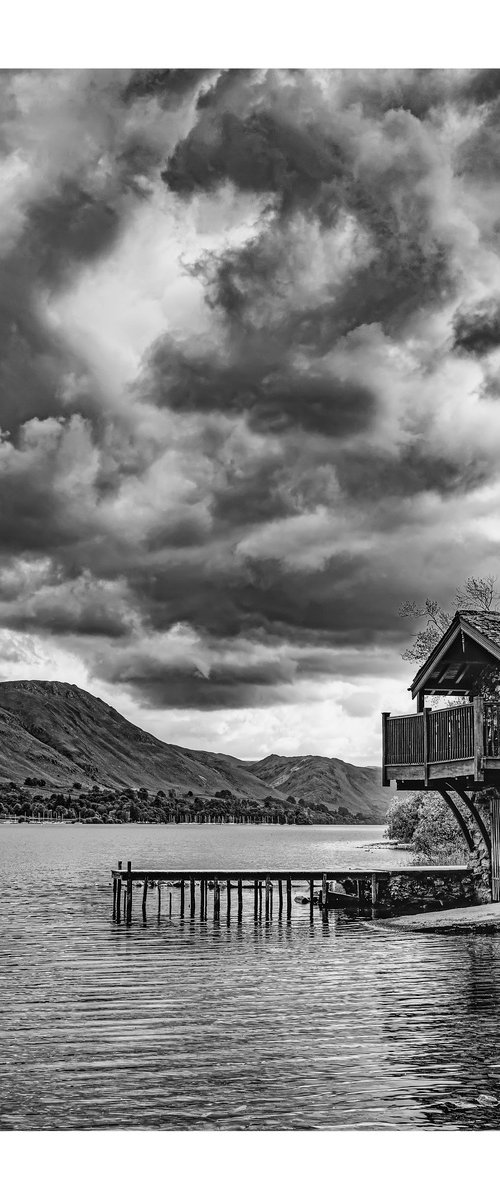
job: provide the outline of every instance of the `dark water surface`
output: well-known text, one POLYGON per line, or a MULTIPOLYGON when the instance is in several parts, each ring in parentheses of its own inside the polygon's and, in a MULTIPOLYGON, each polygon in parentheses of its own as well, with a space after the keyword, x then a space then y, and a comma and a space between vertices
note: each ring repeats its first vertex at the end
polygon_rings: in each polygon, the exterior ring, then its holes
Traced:
POLYGON ((229 925, 222 894, 220 923, 214 924, 211 903, 207 923, 196 917, 180 919, 176 891, 170 919, 165 888, 160 924, 156 917, 156 894, 150 893, 147 926, 142 926, 140 892, 135 890, 133 926, 113 925, 109 868, 131 857, 134 867, 313 868, 396 865, 405 857, 384 848, 369 849, 367 841, 381 841, 382 828, 194 826, 0 826, 0 1129, 383 1129, 500 1129, 500 939, 490 934, 420 934, 393 930, 381 923, 333 912, 327 926, 294 903, 291 925, 278 923, 276 894, 273 924, 253 924, 253 893, 245 891, 243 924, 236 924, 234 895, 229 925))

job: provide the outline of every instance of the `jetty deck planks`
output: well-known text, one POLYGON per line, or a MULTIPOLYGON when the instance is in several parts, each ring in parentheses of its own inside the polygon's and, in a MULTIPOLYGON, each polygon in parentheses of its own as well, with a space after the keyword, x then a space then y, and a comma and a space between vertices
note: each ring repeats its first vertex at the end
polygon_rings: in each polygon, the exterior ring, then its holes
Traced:
POLYGON ((362 881, 366 881, 373 908, 377 906, 379 881, 393 877, 404 878, 464 879, 471 876, 471 869, 463 865, 429 866, 410 866, 394 868, 359 868, 310 871, 311 869, 288 871, 266 869, 262 871, 236 869, 228 872, 227 867, 221 870, 161 869, 132 870, 132 863, 128 861, 127 870, 123 870, 121 860, 117 869, 112 870, 113 892, 113 921, 121 922, 121 894, 123 889, 123 917, 128 926, 132 919, 133 885, 142 886, 142 917, 146 921, 148 892, 150 888, 158 888, 158 919, 161 912, 161 884, 170 884, 168 915, 172 916, 172 887, 180 887, 180 916, 184 919, 185 897, 185 885, 189 885, 190 917, 194 918, 196 910, 196 886, 200 888, 200 920, 206 919, 208 891, 210 883, 214 891, 213 914, 216 921, 220 916, 221 892, 221 878, 225 885, 227 919, 229 924, 231 911, 231 886, 236 881, 238 904, 238 922, 243 918, 243 882, 253 884, 254 900, 254 921, 262 921, 263 884, 265 888, 265 921, 272 921, 273 905, 273 881, 278 882, 278 920, 282 921, 283 905, 283 883, 286 888, 286 918, 289 923, 292 913, 292 883, 308 883, 310 916, 313 921, 315 901, 314 887, 317 882, 321 890, 323 919, 327 919, 328 909, 325 900, 329 882, 352 880, 360 897, 362 881))

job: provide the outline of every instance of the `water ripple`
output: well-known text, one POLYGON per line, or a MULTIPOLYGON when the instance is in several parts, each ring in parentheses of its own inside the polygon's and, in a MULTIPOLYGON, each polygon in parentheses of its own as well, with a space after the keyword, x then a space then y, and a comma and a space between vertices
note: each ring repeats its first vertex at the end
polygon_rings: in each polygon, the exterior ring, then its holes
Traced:
POLYGON ((294 906, 291 926, 277 921, 276 897, 272 925, 253 924, 253 895, 245 892, 243 924, 227 921, 222 897, 220 922, 179 916, 179 895, 174 889, 172 916, 156 917, 156 897, 152 894, 146 926, 140 920, 140 893, 134 894, 134 924, 130 927, 112 924, 109 868, 119 858, 132 857, 136 866, 150 864, 276 866, 380 865, 380 856, 359 844, 369 831, 353 830, 204 828, 38 828, 15 826, 2 829, 2 904, 0 919, 3 968, 0 977, 0 1129, 407 1129, 414 1128, 495 1129, 500 1127, 500 941, 491 935, 428 935, 405 932, 340 913, 310 925, 308 909, 294 906))

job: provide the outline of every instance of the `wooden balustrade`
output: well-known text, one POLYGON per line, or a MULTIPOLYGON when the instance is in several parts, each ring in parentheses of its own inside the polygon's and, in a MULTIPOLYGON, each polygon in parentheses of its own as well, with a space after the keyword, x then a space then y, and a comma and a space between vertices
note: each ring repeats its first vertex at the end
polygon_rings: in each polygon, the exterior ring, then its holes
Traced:
POLYGON ((474 754, 474 711, 472 703, 428 712, 428 763, 450 762, 454 760, 471 758, 474 754))
POLYGON ((389 765, 412 764, 420 764, 424 762, 424 713, 393 717, 387 717, 386 727, 385 763, 389 765))
POLYGON ((500 769, 500 703, 485 701, 479 697, 472 702, 433 710, 426 708, 424 712, 395 717, 383 713, 383 783, 389 782, 389 778, 420 778, 427 783, 430 775, 439 779, 439 766, 461 763, 460 774, 472 773, 476 780, 484 780, 483 763, 485 759, 494 767, 492 760, 498 759, 500 769), (405 772, 404 768, 421 768, 421 775, 414 770, 405 772), (403 769, 396 775, 395 767, 403 769))
POLYGON ((494 758, 500 757, 500 704, 495 702, 485 702, 484 709, 484 752, 486 756, 494 758))

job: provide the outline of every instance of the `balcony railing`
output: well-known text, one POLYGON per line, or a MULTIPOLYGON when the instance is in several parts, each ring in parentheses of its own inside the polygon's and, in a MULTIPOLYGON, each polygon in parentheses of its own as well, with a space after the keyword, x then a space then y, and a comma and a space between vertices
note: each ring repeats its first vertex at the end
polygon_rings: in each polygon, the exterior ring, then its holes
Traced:
POLYGON ((486 764, 500 770, 500 702, 485 702, 480 696, 470 703, 434 710, 426 709, 421 713, 393 717, 389 714, 383 714, 383 783, 388 783, 391 778, 439 778, 443 775, 473 775, 476 780, 483 780, 485 760, 499 760, 486 764))

